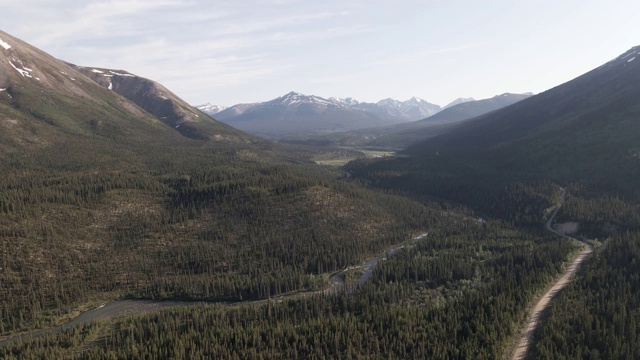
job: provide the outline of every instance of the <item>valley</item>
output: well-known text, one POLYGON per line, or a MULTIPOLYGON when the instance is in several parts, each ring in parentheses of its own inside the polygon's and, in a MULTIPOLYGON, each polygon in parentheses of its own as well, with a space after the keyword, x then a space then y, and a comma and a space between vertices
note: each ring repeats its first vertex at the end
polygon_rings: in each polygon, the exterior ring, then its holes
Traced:
POLYGON ((504 94, 481 100, 465 98, 442 107, 414 97, 406 101, 387 99, 372 103, 291 92, 272 100, 229 107, 193 107, 162 84, 125 70, 70 64, 0 30, 0 248, 0 359, 60 358, 99 359, 160 358, 241 358, 376 359, 399 358, 478 359, 635 358, 640 353, 638 279, 640 248, 640 202, 637 139, 640 134, 640 74, 640 47, 635 47, 599 67, 539 94, 504 94))

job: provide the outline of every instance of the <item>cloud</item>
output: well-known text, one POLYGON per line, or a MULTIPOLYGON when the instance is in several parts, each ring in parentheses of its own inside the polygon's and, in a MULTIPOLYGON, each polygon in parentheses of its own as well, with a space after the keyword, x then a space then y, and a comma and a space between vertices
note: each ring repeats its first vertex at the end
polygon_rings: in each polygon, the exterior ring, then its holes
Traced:
MULTIPOLYGON (((82 40, 116 36, 133 35, 140 32, 153 18, 146 20, 136 21, 135 17, 143 17, 157 11, 165 11, 170 8, 174 8, 184 6, 184 2, 173 0, 141 1, 137 0, 131 1, 114 0, 87 3, 77 7, 77 2, 63 1, 53 6, 47 1, 35 1, 29 8, 29 22, 25 24, 25 32, 30 35, 30 41, 44 47, 71 43, 82 40), (32 26, 35 22, 38 26, 32 26)), ((25 9, 8 7, 7 12, 22 13, 25 9)))
POLYGON ((252 19, 244 19, 244 21, 223 24, 215 29, 216 36, 224 36, 242 34, 248 34, 269 31, 276 29, 290 29, 291 27, 304 25, 324 20, 348 15, 350 13, 344 12, 322 12, 311 14, 301 14, 281 16, 275 16, 269 19, 263 19, 260 17, 252 19))
POLYGON ((446 54, 464 51, 480 46, 480 44, 467 44, 459 46, 426 50, 415 50, 398 53, 365 63, 364 66, 373 67, 393 65, 399 65, 409 63, 413 63, 421 59, 431 55, 435 55, 446 54))
MULTIPOLYGON (((161 82, 178 92, 192 94, 196 91, 245 84, 270 76, 292 77, 301 75, 302 67, 321 69, 325 64, 318 57, 306 56, 311 51, 322 57, 335 58, 339 53, 321 54, 324 47, 339 43, 338 39, 350 39, 382 32, 385 27, 360 11, 369 6, 366 2, 334 2, 330 4, 301 1, 251 0, 241 2, 214 2, 202 0, 107 0, 80 2, 73 0, 29 0, 29 16, 25 21, 25 8, 14 1, 3 7, 3 13, 13 20, 10 26, 19 29, 20 37, 57 57, 80 65, 123 69, 161 82)), ((306 81, 311 83, 322 80, 317 72, 317 78, 306 81)))

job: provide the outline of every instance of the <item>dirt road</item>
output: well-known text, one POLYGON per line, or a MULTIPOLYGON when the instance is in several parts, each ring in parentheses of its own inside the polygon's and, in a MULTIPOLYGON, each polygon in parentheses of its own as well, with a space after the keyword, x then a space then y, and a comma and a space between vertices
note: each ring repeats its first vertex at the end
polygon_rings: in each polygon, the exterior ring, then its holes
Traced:
MULTIPOLYGON (((544 310, 550 306, 552 300, 560 291, 566 287, 581 264, 593 251, 593 247, 591 245, 581 242, 583 245, 583 249, 573 260, 563 275, 539 300, 531 312, 528 320, 515 350, 511 359, 516 360, 526 359, 531 342, 533 338, 533 334, 539 323, 539 320, 544 310)), ((565 238, 580 241, 569 236, 560 233, 552 228, 553 221, 564 201, 566 193, 564 188, 561 195, 560 203, 556 208, 547 222, 546 227, 547 230, 565 238)))

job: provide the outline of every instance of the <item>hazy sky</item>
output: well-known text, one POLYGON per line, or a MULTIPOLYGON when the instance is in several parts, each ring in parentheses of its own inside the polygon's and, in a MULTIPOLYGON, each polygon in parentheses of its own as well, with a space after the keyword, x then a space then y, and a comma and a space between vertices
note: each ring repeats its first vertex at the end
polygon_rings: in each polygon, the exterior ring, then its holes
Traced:
POLYGON ((176 0, 106 0, 102 1, 58 0, 0 0, 0 28, 64 60, 80 65, 122 69, 158 81, 192 104, 211 102, 222 105, 269 100, 291 91, 328 97, 352 97, 361 101, 376 101, 389 97, 404 100, 415 96, 443 106, 459 97, 485 98, 505 92, 540 92, 569 80, 613 58, 640 43, 640 0, 473 0, 463 1, 399 0, 391 1, 363 0, 238 0, 234 1, 176 0))

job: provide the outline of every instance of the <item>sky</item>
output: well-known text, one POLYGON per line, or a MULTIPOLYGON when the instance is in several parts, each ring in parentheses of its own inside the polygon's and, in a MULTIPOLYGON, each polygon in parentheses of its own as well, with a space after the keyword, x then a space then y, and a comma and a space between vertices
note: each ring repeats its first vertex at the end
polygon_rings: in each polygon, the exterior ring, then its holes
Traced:
POLYGON ((640 42, 640 0, 330 0, 238 0, 234 1, 200 0, 0 0, 0 29, 33 45, 56 57, 75 64, 124 70, 159 82, 193 105, 211 103, 224 106, 270 100, 292 91, 325 97, 352 97, 359 101, 374 102, 387 98, 402 100, 417 97, 442 106, 460 97, 487 98, 504 93, 538 93, 570 80, 614 58, 640 42))

